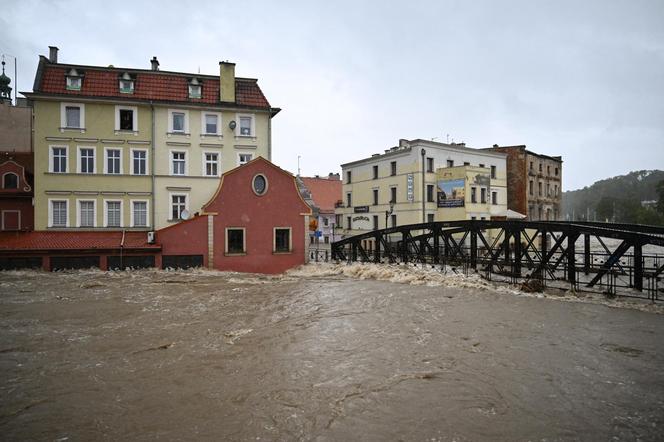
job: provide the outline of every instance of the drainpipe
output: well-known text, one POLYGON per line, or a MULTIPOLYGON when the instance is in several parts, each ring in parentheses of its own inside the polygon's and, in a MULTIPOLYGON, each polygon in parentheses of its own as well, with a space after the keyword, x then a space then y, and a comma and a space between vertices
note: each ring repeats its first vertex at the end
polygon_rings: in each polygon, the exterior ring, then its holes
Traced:
POLYGON ((267 145, 268 151, 268 160, 271 161, 271 154, 272 150, 271 141, 272 137, 271 136, 271 125, 272 113, 272 109, 270 106, 268 117, 268 141, 267 139, 268 147, 267 145))
POLYGON ((426 151, 423 147, 421 150, 422 168, 422 223, 426 222, 426 194, 425 171, 425 159, 426 151))
POLYGON ((155 162, 155 110, 154 105, 152 101, 150 101, 151 115, 151 153, 150 160, 151 182, 151 202, 150 206, 151 220, 151 230, 155 231, 155 168, 154 170, 155 162))

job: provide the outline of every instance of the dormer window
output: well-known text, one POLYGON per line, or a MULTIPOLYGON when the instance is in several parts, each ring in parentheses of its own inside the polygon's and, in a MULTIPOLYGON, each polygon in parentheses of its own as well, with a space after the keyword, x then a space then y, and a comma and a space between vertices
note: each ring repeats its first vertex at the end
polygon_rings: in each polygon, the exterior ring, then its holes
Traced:
POLYGON ((73 67, 66 75, 66 90, 80 90, 82 85, 82 73, 80 73, 73 67))
POLYGON ((202 96, 202 87, 201 83, 196 79, 198 78, 192 78, 189 83, 189 98, 201 98, 202 96))
POLYGON ((125 93, 132 94, 134 91, 134 80, 129 74, 125 72, 119 79, 119 89, 121 93, 125 93))

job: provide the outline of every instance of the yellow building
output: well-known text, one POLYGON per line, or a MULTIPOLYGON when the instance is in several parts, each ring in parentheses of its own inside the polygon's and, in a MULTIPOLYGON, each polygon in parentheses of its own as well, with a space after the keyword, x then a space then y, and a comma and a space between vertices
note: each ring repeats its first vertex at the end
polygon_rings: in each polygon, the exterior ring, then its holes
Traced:
POLYGON ((341 165, 343 178, 342 207, 336 208, 337 224, 343 226, 342 234, 348 236, 393 226, 448 220, 504 218, 507 213, 506 154, 469 148, 462 144, 447 144, 417 139, 413 140, 400 140, 399 146, 387 149, 384 153, 341 165))
POLYGON ((181 219, 183 212, 193 214, 212 196, 223 173, 258 156, 271 159, 271 120, 281 109, 271 107, 254 79, 236 77, 234 63, 220 62, 219 76, 160 71, 156 57, 151 60, 151 69, 130 69, 57 63, 58 49, 51 46, 49 58, 41 56, 32 93, 23 93, 34 102, 35 198, 35 229, 127 229, 150 230, 166 226, 181 219))

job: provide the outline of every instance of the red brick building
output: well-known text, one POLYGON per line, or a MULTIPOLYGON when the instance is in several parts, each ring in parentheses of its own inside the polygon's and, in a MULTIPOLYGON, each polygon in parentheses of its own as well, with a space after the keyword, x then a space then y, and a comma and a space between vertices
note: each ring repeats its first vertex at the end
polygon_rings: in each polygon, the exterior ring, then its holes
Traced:
POLYGON ((33 153, 18 153, 0 152, 0 231, 19 231, 34 230, 34 212, 32 202, 33 193, 32 178, 32 171, 33 153))

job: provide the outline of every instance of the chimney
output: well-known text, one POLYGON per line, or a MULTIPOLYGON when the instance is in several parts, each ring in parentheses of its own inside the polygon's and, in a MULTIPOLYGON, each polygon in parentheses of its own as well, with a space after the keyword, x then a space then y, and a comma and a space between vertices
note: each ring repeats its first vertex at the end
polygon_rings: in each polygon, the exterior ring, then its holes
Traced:
POLYGON ((328 178, 328 180, 340 180, 340 174, 338 173, 329 173, 328 178))
POLYGON ((220 67, 220 102, 228 102, 235 103, 235 63, 224 61, 219 63, 220 67))
POLYGON ((156 56, 153 56, 153 57, 150 62, 151 64, 151 70, 154 71, 158 71, 159 69, 159 61, 158 61, 156 56))
POLYGON ((405 148, 409 146, 409 144, 408 140, 404 139, 399 139, 399 148, 405 148))
POLYGON ((49 61, 52 63, 58 63, 58 48, 54 46, 49 46, 49 61))

